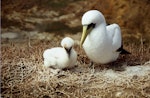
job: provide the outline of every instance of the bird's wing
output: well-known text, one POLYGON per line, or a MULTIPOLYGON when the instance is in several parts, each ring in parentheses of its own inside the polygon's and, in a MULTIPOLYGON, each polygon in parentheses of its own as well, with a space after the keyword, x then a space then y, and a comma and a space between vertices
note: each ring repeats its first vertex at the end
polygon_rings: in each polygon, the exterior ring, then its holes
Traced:
POLYGON ((105 28, 107 28, 107 33, 112 42, 112 47, 113 51, 117 51, 121 46, 122 44, 121 31, 119 25, 115 24, 110 24, 112 25, 109 25, 105 28))
POLYGON ((44 51, 43 55, 44 61, 44 65, 47 66, 55 66, 56 64, 56 58, 54 52, 55 54, 54 49, 48 49, 44 51))

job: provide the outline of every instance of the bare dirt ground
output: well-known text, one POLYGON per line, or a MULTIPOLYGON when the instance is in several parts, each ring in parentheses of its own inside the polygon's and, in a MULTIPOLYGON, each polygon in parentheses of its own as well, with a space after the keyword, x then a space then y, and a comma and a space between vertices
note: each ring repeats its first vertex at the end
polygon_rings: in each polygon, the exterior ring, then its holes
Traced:
POLYGON ((76 2, 73 0, 68 0, 68 2, 65 0, 54 0, 50 2, 47 0, 38 0, 32 1, 28 0, 24 1, 14 0, 6 0, 2 2, 2 16, 1 53, 1 97, 4 98, 71 98, 77 97, 82 98, 125 98, 150 98, 150 48, 149 44, 150 34, 150 19, 149 21, 150 14, 149 12, 150 4, 149 0, 132 0, 128 1, 124 0, 95 0, 95 2, 92 0, 77 0, 76 2), (79 42, 82 30, 80 21, 82 16, 84 12, 91 9, 97 9, 103 12, 106 19, 108 23, 112 23, 117 22, 121 27, 123 38, 124 48, 131 52, 131 55, 121 55, 115 63, 111 64, 103 65, 97 65, 96 63, 94 68, 90 68, 89 65, 90 61, 85 54, 83 50, 79 46, 79 42), (59 74, 55 75, 52 74, 49 69, 42 68, 43 62, 42 54, 44 50, 51 47, 60 46, 61 39, 66 36, 70 36, 75 40, 76 44, 74 48, 78 53, 78 61, 75 68, 68 70, 62 70, 59 74))

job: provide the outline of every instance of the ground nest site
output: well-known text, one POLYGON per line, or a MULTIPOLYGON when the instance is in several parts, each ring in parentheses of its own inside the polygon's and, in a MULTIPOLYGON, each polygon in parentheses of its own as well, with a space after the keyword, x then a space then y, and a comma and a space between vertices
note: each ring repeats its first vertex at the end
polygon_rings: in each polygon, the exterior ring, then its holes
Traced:
POLYGON ((1 79, 1 94, 2 98, 19 98, 20 96, 23 98, 53 98, 62 97, 66 98, 71 97, 93 97, 112 98, 119 97, 117 98, 134 97, 146 98, 150 97, 150 62, 148 61, 150 53, 145 46, 141 47, 136 47, 132 45, 125 46, 132 54, 127 56, 123 55, 119 57, 115 64, 110 66, 110 64, 104 65, 99 65, 94 68, 89 67, 90 61, 86 56, 84 52, 76 42, 75 49, 78 53, 78 61, 75 68, 68 70, 67 69, 62 71, 56 75, 52 75, 49 69, 42 68, 43 62, 42 54, 44 50, 51 47, 60 46, 60 40, 57 41, 53 40, 44 41, 46 40, 30 40, 26 40, 22 42, 16 42, 8 40, 3 40, 1 50, 2 54, 1 79))
POLYGON ((6 0, 2 1, 1 20, 2 21, 1 28, 1 96, 3 98, 150 98, 150 45, 149 47, 150 39, 150 15, 149 11, 150 7, 150 0, 96 0, 93 3, 93 0, 34 0, 30 1, 30 0, 21 1, 17 0, 6 0), (108 24, 116 23, 119 24, 121 29, 124 47, 127 50, 132 53, 129 55, 120 55, 118 59, 113 63, 103 65, 99 64, 94 64, 94 68, 89 66, 90 62, 83 49, 84 48, 80 48, 79 43, 81 36, 82 29, 81 22, 81 18, 83 14, 87 11, 92 9, 96 9, 102 12, 104 15, 108 24), (43 59, 42 55, 45 49, 59 46, 62 39, 67 36, 72 37, 75 41, 74 49, 78 52, 78 60, 75 67, 71 69, 66 69, 55 75, 51 73, 49 68, 43 68, 43 59))

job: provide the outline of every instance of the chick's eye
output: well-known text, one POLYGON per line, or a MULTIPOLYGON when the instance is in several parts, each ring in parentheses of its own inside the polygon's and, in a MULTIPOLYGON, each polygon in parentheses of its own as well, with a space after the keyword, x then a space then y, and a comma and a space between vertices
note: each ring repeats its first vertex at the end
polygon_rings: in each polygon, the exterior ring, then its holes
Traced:
POLYGON ((94 28, 96 24, 94 23, 92 23, 88 25, 87 29, 94 28))

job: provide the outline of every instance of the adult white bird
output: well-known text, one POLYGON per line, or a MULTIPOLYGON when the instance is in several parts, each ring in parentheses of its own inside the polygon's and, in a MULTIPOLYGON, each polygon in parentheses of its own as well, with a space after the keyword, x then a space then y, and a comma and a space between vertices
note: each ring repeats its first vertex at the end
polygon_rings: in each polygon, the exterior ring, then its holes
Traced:
POLYGON ((77 58, 77 54, 75 50, 73 48, 74 44, 74 40, 69 37, 65 37, 61 42, 61 46, 63 47, 57 47, 45 50, 43 54, 44 62, 44 66, 53 68, 58 69, 70 68, 74 66, 76 64, 77 58))
POLYGON ((119 54, 130 53, 123 49, 122 43, 121 32, 119 25, 115 24, 116 23, 107 26, 106 23, 105 19, 102 13, 97 10, 91 10, 89 11, 88 11, 83 15, 82 20, 83 30, 81 39, 80 44, 82 47, 82 44, 85 51, 85 52, 90 59, 94 62, 100 64, 104 64, 109 63, 114 61, 118 58, 119 54))

